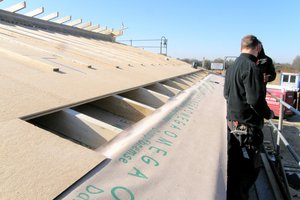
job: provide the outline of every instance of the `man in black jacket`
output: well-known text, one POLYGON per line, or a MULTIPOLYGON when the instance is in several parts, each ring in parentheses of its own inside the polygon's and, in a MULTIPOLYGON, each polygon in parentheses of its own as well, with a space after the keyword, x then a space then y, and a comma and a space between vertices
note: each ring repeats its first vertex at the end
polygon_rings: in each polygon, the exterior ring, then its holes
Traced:
POLYGON ((258 176, 259 170, 259 162, 260 150, 263 140, 263 136, 262 129, 264 125, 264 118, 268 119, 272 118, 274 114, 267 105, 265 98, 266 89, 264 83, 263 74, 256 65, 257 57, 260 47, 258 39, 252 35, 247 35, 242 39, 241 48, 241 54, 227 70, 225 75, 224 96, 227 101, 228 138, 229 139, 228 162, 227 200, 235 200, 233 199, 241 200, 248 199, 248 192, 250 188, 254 183, 258 176))

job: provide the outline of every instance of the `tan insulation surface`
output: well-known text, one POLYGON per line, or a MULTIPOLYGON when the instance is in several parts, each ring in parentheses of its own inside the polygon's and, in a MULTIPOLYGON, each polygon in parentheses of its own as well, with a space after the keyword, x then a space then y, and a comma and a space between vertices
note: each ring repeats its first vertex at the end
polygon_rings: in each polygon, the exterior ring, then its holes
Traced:
MULTIPOLYGON (((45 31, 38 31, 34 29, 17 26, 6 26, 5 22, 0 22, 0 40, 1 44, 0 55, 1 62, 0 69, 0 76, 5 78, 2 80, 0 99, 4 98, 9 102, 14 102, 0 108, 1 121, 14 118, 57 107, 73 103, 120 92, 159 81, 195 71, 191 66, 183 62, 172 59, 169 61, 163 60, 164 56, 159 55, 132 47, 119 44, 82 38, 45 31), (16 98, 11 90, 12 85, 21 84, 23 94, 16 98), (60 68, 58 72, 54 72, 46 69, 39 66, 39 63, 60 68), (91 65, 91 69, 71 61, 74 60, 91 65), (33 95, 44 96, 45 101, 38 98, 34 100, 29 96, 33 95), (22 109, 14 106, 16 105, 22 105, 22 109), (6 52, 12 52, 16 55, 12 55, 6 52), (38 63, 30 62, 30 60, 37 61, 38 63), (62 57, 65 57, 72 60, 67 60, 62 57), (118 65, 119 68, 111 67, 118 65), (29 60, 20 59, 24 57, 29 60), (16 111, 11 114, 11 110, 16 111)), ((14 89, 19 91, 19 86, 14 89)))
POLYGON ((32 125, 19 119, 15 119, 1 124, 0 134, 0 183, 0 199, 52 199, 104 160, 104 156, 91 150, 64 139, 32 125))

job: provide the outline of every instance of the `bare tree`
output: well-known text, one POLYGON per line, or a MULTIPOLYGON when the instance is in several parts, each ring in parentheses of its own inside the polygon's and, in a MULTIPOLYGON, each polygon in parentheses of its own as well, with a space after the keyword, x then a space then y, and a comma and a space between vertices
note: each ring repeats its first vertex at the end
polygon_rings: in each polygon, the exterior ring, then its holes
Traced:
POLYGON ((297 56, 296 57, 293 61, 292 66, 295 70, 300 71, 300 56, 299 55, 297 56))
POLYGON ((229 66, 233 64, 232 63, 236 60, 230 59, 228 60, 226 60, 225 65, 225 69, 228 69, 229 66))
POLYGON ((218 58, 214 60, 213 59, 213 63, 223 63, 225 61, 223 59, 219 58, 218 58))

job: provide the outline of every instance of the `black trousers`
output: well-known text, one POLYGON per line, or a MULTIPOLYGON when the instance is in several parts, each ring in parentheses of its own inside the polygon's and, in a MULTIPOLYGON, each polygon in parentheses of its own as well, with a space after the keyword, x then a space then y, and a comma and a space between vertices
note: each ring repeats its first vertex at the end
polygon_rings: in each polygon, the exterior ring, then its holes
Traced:
POLYGON ((250 130, 250 133, 254 135, 254 136, 250 141, 251 144, 245 148, 247 152, 246 156, 239 142, 234 135, 229 133, 231 131, 228 127, 228 133, 230 135, 229 139, 228 160, 228 166, 227 173, 228 177, 227 184, 227 200, 247 200, 249 196, 248 192, 251 187, 255 182, 258 176, 260 169, 259 170, 260 153, 263 140, 263 134, 261 129, 250 130))

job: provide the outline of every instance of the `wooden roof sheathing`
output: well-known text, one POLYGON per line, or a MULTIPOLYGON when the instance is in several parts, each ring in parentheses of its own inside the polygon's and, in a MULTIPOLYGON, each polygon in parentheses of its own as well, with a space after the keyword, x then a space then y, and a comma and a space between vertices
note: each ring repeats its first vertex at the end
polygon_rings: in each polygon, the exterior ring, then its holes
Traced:
POLYGON ((88 116, 88 110, 84 115, 80 115, 80 119, 103 129, 118 133, 117 127, 124 129, 153 111, 169 98, 202 79, 208 73, 192 68, 189 64, 160 55, 114 42, 111 36, 79 29, 49 22, 0 10, 0 105, 0 121, 1 125, 0 136, 1 145, 0 182, 0 199, 53 199, 76 181, 103 161, 105 156, 53 133, 61 130, 65 130, 73 126, 69 120, 79 116, 76 112, 83 108, 84 104, 91 103, 102 108, 113 109, 117 108, 124 109, 123 115, 114 118, 127 125, 123 127, 118 124, 110 126, 97 120, 106 120, 94 115, 97 121, 88 116), (49 132, 47 127, 39 127, 27 122, 29 120, 43 116, 48 115, 44 118, 37 119, 38 122, 54 120, 57 125, 55 130, 49 132), (140 117, 126 116, 125 111, 139 108, 140 117), (157 100, 156 105, 144 105, 149 94, 157 100), (118 104, 110 107, 105 104, 116 101, 118 104), (69 125, 61 129, 61 125, 69 125), (60 116, 57 121, 56 116, 60 116))

